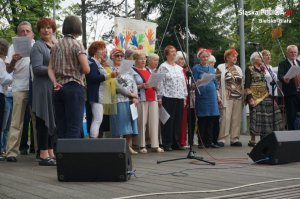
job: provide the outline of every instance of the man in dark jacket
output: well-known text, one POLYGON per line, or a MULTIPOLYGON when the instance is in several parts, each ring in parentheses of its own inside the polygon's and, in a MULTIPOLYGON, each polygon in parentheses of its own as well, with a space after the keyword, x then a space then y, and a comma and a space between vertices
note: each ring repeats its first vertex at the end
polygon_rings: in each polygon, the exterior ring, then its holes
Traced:
POLYGON ((282 82, 282 88, 284 95, 285 104, 287 119, 287 126, 288 130, 295 130, 295 128, 294 124, 297 114, 300 110, 300 73, 295 74, 291 77, 287 77, 285 76, 289 70, 292 66, 299 67, 300 63, 297 59, 298 55, 298 50, 297 46, 293 45, 289 45, 287 48, 287 58, 279 64, 278 75, 279 80, 282 82))

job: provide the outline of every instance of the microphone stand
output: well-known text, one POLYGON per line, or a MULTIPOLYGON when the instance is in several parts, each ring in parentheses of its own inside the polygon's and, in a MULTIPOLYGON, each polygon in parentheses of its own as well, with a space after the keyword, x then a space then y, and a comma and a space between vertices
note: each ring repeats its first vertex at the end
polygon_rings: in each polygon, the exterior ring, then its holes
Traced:
MULTIPOLYGON (((194 132, 191 132, 191 119, 190 100, 190 91, 191 89, 189 83, 191 78, 195 81, 193 76, 192 75, 191 69, 187 60, 184 53, 176 33, 175 28, 174 30, 175 36, 178 43, 181 51, 183 55, 184 59, 188 69, 186 73, 187 79, 187 90, 188 92, 187 101, 188 108, 187 106, 188 118, 188 141, 189 147, 190 145, 189 151, 186 157, 173 159, 165 160, 161 161, 157 161, 157 164, 161 164, 159 163, 174 161, 186 159, 193 159, 205 162, 211 165, 215 165, 215 162, 213 162, 206 160, 202 157, 198 157, 194 154, 197 152, 193 151, 193 140, 194 132)), ((200 92, 198 88, 196 87, 199 94, 200 94, 200 92)))
POLYGON ((276 86, 277 88, 280 92, 282 95, 283 97, 284 95, 277 82, 275 79, 273 72, 266 64, 259 50, 259 45, 255 45, 256 50, 262 61, 265 67, 268 71, 272 79, 271 83, 270 84, 272 88, 272 92, 271 90, 272 96, 272 128, 274 132, 275 130, 275 92, 276 86))

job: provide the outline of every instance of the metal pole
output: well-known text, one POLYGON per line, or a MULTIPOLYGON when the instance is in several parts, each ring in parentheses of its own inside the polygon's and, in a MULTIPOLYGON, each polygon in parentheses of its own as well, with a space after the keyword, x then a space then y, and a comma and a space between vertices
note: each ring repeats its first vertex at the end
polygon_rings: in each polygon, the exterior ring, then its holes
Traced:
MULTIPOLYGON (((189 28, 188 23, 188 2, 189 1, 185 0, 186 9, 186 13, 185 11, 186 17, 185 15, 186 19, 186 47, 187 59, 188 57, 187 61, 189 62, 189 30, 188 26, 189 28)), ((188 62, 187 64, 189 65, 188 62)))
POLYGON ((53 19, 55 22, 56 14, 56 4, 55 0, 53 0, 53 19))
MULTIPOLYGON (((240 14, 242 15, 239 15, 239 26, 240 44, 240 65, 244 75, 245 75, 245 45, 244 28, 244 15, 240 14)), ((247 119, 246 110, 246 106, 244 106, 242 116, 242 132, 244 135, 247 131, 247 119)), ((244 10, 244 4, 243 0, 239 0, 239 10, 244 10)))

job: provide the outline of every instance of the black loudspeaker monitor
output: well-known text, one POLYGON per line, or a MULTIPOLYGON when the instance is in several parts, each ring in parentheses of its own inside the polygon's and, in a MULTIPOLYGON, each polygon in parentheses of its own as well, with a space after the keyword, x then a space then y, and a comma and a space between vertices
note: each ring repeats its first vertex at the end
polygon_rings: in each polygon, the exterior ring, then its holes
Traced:
POLYGON ((128 147, 125 139, 117 138, 105 138, 101 139, 58 139, 57 142, 56 154, 57 164, 57 175, 59 181, 126 181, 130 179, 129 173, 132 169, 131 157, 128 151, 128 147))
POLYGON ((250 153, 249 155, 252 160, 260 164, 270 164, 274 165, 300 161, 300 130, 294 131, 275 131, 269 134, 262 139, 257 144, 250 153))

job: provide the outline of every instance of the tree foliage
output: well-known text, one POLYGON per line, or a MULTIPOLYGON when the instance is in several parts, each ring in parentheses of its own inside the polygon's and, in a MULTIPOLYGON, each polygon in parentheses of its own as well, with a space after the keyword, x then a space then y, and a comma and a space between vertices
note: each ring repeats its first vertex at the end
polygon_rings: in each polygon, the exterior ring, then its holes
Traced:
MULTIPOLYGON (((283 10, 285 14, 276 15, 249 15, 244 17, 245 41, 253 41, 261 43, 260 50, 267 49, 271 51, 272 55, 272 60, 271 64, 275 66, 284 58, 284 52, 287 46, 287 45, 294 44, 299 46, 300 26, 299 2, 291 0, 287 1, 269 0, 260 0, 256 1, 250 0, 244 0, 244 11, 259 11, 263 9, 278 10, 283 10), (272 31, 277 28, 282 29, 282 36, 277 38, 272 36, 272 31), (265 20, 290 20, 291 23, 277 23, 275 22, 269 23, 265 20), (292 14, 289 16, 285 15, 290 10, 292 14)), ((226 24, 230 31, 222 34, 227 34, 234 47, 239 47, 239 35, 238 31, 239 25, 239 19, 238 0, 231 0, 227 1, 223 0, 214 0, 213 8, 212 9, 215 13, 219 13, 222 18, 222 22, 226 24)), ((255 47, 246 46, 246 61, 250 57, 251 53, 255 51, 255 47)))
MULTIPOLYGON (((1 26, 0 31, 0 37, 5 38, 10 41, 11 37, 15 35, 16 28, 21 21, 27 21, 31 23, 34 31, 35 32, 36 23, 40 17, 50 16, 53 8, 53 0, 0 0, 0 22, 1 26)), ((61 0, 56 0, 58 6, 60 1, 61 0)), ((59 8, 59 6, 56 7, 59 8)))

